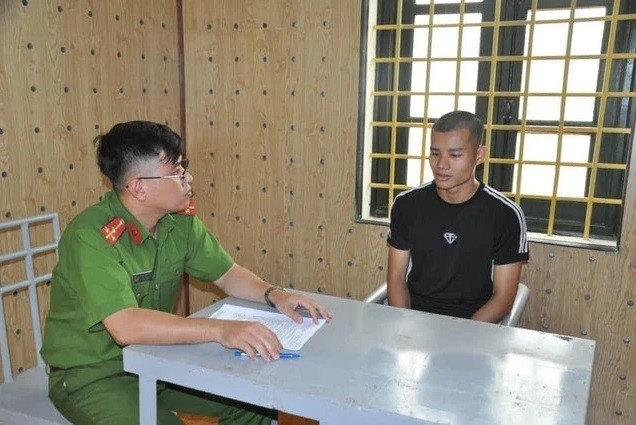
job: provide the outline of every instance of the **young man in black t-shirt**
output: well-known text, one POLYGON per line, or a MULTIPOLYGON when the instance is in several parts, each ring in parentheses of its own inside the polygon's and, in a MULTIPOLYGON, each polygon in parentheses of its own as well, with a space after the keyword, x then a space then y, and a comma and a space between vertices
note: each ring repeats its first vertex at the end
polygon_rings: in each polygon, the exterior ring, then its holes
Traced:
POLYGON ((497 322, 510 311, 515 297, 523 264, 529 257, 525 217, 519 206, 494 189, 476 179, 475 172, 476 166, 484 162, 486 147, 482 144, 483 124, 474 114, 462 111, 446 113, 432 127, 429 162, 435 179, 419 187, 401 193, 396 197, 391 213, 387 280, 389 305, 483 321, 497 322))

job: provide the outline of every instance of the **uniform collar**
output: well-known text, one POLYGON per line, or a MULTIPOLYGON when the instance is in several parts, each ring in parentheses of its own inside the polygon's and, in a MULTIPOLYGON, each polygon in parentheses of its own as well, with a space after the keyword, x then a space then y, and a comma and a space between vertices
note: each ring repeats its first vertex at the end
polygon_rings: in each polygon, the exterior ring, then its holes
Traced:
MULTIPOLYGON (((119 197, 114 191, 110 191, 105 195, 105 199, 114 215, 113 219, 121 218, 125 226, 125 231, 129 236, 131 240, 135 245, 139 245, 149 238, 153 238, 153 236, 122 203, 119 197)), ((158 221, 156 230, 157 234, 157 239, 164 239, 174 226, 174 218, 169 214, 167 214, 158 221)))

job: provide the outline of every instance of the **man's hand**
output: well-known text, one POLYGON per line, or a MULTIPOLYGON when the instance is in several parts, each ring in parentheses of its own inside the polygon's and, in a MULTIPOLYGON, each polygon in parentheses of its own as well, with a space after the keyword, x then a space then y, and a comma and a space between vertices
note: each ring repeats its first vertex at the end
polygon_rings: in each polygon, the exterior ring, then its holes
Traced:
MULTIPOLYGON (((249 270, 235 263, 226 273, 214 282, 228 295, 247 300, 264 303, 264 293, 272 286, 249 270)), ((318 319, 322 318, 328 321, 331 319, 332 315, 323 304, 313 300, 304 295, 300 294, 276 289, 269 292, 268 295, 269 300, 274 304, 279 311, 298 323, 302 323, 303 317, 298 310, 301 309, 306 309, 311 316, 314 323, 318 323, 318 319)))
POLYGON ((298 310, 305 309, 310 315, 314 324, 317 324, 320 317, 327 321, 331 321, 332 315, 323 304, 316 301, 304 295, 295 293, 278 290, 274 290, 269 294, 269 298, 280 312, 286 315, 299 324, 303 322, 303 317, 298 310))
POLYGON ((246 353, 250 358, 255 359, 259 356, 267 362, 279 359, 281 351, 283 347, 275 333, 264 325, 258 322, 213 319, 218 321, 221 329, 219 337, 219 341, 224 347, 241 350, 246 353))

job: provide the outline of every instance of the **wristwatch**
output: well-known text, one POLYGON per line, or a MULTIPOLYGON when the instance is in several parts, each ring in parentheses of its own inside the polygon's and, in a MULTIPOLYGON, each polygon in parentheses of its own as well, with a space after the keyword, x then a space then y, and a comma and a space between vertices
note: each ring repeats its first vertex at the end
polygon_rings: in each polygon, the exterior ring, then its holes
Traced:
POLYGON ((270 299, 270 294, 272 291, 279 290, 284 292, 288 291, 285 288, 278 286, 273 285, 268 287, 264 293, 264 299, 267 304, 272 308, 276 308, 276 306, 270 299))

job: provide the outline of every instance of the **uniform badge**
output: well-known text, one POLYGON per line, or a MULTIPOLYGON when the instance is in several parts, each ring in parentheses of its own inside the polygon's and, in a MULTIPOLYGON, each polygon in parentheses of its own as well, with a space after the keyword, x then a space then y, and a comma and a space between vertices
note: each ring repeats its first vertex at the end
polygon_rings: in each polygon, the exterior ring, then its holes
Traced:
POLYGON ((124 232, 125 228, 124 220, 120 217, 114 217, 113 219, 100 229, 100 232, 104 237, 110 245, 114 245, 119 239, 124 232))
POLYGON ((193 198, 190 198, 188 207, 180 212, 180 214, 182 214, 194 216, 196 213, 196 209, 195 207, 193 198))

